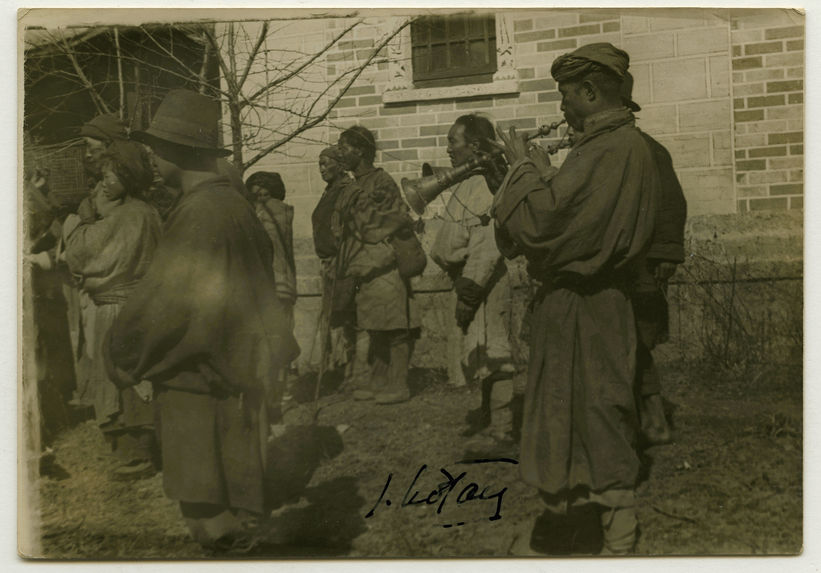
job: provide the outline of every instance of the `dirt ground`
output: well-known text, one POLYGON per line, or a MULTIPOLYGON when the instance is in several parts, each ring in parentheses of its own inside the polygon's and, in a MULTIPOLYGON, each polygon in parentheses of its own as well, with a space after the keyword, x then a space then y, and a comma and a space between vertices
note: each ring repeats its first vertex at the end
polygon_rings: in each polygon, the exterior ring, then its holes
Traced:
MULTIPOLYGON (((279 460, 289 473, 280 486, 285 499, 266 525, 270 541, 257 557, 458 557, 507 555, 517 533, 527 529, 542 509, 537 492, 520 481, 513 451, 512 460, 466 464, 462 432, 466 410, 479 404, 479 390, 450 388, 440 371, 412 371, 414 397, 406 404, 383 406, 353 401, 343 393, 328 393, 322 400, 318 431, 298 425, 310 416, 310 403, 289 412, 285 421, 292 425, 280 442, 291 457, 279 460), (444 471, 450 475, 449 495, 425 502, 430 492, 446 481, 444 471)), ((792 554, 802 548, 802 381, 800 368, 768 367, 742 376, 662 364, 664 392, 675 428, 675 443, 645 451, 646 474, 638 489, 640 532, 638 555, 792 554)), ((54 446, 57 466, 41 483, 43 557, 54 558, 108 559, 125 558, 200 558, 212 556, 190 540, 176 504, 163 495, 161 474, 139 482, 119 483, 106 478, 114 465, 92 420, 78 425, 60 436, 54 446)))

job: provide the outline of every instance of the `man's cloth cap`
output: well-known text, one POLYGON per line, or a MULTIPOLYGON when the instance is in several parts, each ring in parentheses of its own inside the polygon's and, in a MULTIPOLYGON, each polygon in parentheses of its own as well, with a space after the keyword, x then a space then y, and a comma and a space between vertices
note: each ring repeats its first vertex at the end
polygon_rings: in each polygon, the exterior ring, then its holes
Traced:
POLYGON ((551 69, 551 74, 554 80, 559 83, 578 78, 594 70, 598 66, 604 67, 621 79, 625 78, 629 65, 629 54, 609 43, 594 43, 582 46, 576 50, 558 57, 553 63, 551 69))
POLYGON ((132 138, 148 145, 157 140, 201 150, 210 151, 217 155, 228 155, 232 151, 219 147, 218 126, 220 118, 220 107, 218 102, 202 94, 190 90, 176 89, 168 92, 156 112, 147 130, 133 132, 132 138))
POLYGON ((128 140, 128 133, 126 125, 120 120, 117 114, 109 113, 96 116, 81 127, 79 134, 83 137, 87 137, 99 140, 109 144, 116 140, 128 140))

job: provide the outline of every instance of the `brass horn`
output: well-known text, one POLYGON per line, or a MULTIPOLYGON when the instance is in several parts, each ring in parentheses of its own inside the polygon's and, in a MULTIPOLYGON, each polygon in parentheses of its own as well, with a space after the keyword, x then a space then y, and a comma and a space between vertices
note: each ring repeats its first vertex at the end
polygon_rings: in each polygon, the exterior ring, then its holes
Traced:
POLYGON ((472 176, 474 171, 482 166, 484 162, 475 157, 455 168, 436 167, 424 162, 422 169, 422 177, 413 180, 406 178, 401 179, 401 185, 408 203, 417 214, 422 215, 427 205, 431 202, 446 189, 472 176))
MULTIPOLYGON (((485 158, 472 158, 465 163, 455 168, 436 167, 424 162, 422 169, 422 177, 415 179, 402 178, 401 185, 408 203, 415 212, 420 215, 424 213, 426 206, 448 188, 474 175, 491 160, 496 159, 502 154, 500 150, 485 158)), ((527 141, 547 135, 566 122, 562 120, 548 125, 541 126, 537 132, 527 137, 527 141)), ((547 147, 548 153, 553 154, 564 148, 568 147, 572 144, 563 137, 559 143, 547 147)))

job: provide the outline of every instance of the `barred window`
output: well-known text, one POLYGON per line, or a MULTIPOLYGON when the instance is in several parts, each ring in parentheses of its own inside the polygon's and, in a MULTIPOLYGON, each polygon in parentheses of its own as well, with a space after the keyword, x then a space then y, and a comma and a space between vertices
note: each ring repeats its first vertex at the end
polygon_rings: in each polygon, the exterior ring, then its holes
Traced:
POLYGON ((490 82, 497 69, 496 54, 496 29, 494 16, 451 15, 447 16, 428 16, 417 19, 411 25, 413 82, 415 87, 419 88, 490 82))

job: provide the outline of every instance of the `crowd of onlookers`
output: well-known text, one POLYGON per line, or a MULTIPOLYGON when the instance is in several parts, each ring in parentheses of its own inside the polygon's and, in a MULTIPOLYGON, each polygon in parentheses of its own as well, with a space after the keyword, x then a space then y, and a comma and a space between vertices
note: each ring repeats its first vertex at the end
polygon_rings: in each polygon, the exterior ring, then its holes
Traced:
MULTIPOLYGON (((573 148, 560 169, 551 165, 549 153, 512 129, 506 135, 477 113, 458 117, 446 135, 452 168, 471 167, 451 188, 429 252, 423 251, 415 223, 393 177, 374 163, 377 147, 373 133, 357 124, 319 153, 319 172, 327 185, 312 215, 314 247, 322 265, 323 303, 316 329, 320 352, 318 381, 327 370, 341 370, 352 399, 387 406, 411 399, 408 376, 415 341, 420 337, 420 307, 410 281, 424 272, 429 256, 452 279, 454 320, 448 343, 456 342, 464 378, 481 386, 481 404, 466 415, 468 443, 486 456, 518 456, 523 479, 538 488, 546 509, 519 552, 531 552, 535 538, 572 530, 585 521, 598 535, 598 550, 622 554, 633 550, 637 534, 635 487, 638 478, 640 438, 650 444, 670 441, 650 349, 667 335, 665 284, 682 260, 686 204, 667 150, 636 128, 628 54, 609 44, 591 44, 557 58, 550 71, 562 94, 562 112, 574 133, 573 148), (517 370, 511 351, 511 295, 505 258, 526 257, 530 275, 539 286, 530 305, 529 361, 520 446, 515 443, 511 407, 517 370), (367 373, 355 366, 365 361, 356 340, 359 333, 368 333, 367 373)), ((205 545, 230 549, 251 542, 249 525, 270 509, 271 493, 265 489, 269 434, 291 396, 287 372, 300 350, 294 337, 296 292, 292 207, 285 203, 286 184, 277 173, 255 172, 245 182, 218 142, 219 103, 187 89, 169 91, 147 129, 130 133, 115 115, 98 116, 82 127, 87 165, 95 184, 73 214, 58 213, 38 172, 26 179, 29 254, 35 311, 34 347, 44 424, 59 424, 60 404, 72 390, 74 405, 93 407, 95 419, 118 461, 113 479, 140 479, 162 469, 165 494, 177 501, 193 537, 205 545)))
MULTIPOLYGON (((45 445, 79 412, 91 412, 118 464, 110 477, 119 480, 143 479, 163 469, 166 492, 178 499, 196 537, 211 538, 198 523, 212 524, 214 516, 191 501, 191 492, 175 496, 173 490, 192 490, 192 468, 175 461, 207 439, 180 427, 197 418, 196 407, 206 408, 221 432, 208 455, 223 457, 253 416, 257 457, 265 457, 266 433, 290 398, 287 380, 288 367, 298 351, 293 336, 297 294, 293 241, 293 208, 285 202, 285 184, 278 173, 258 171, 244 181, 214 140, 199 139, 204 119, 188 113, 191 128, 168 136, 163 119, 197 107, 213 112, 210 99, 180 89, 170 94, 148 131, 132 133, 114 113, 95 117, 79 129, 85 146, 85 168, 92 184, 77 208, 62 206, 49 195, 47 173, 37 170, 26 175, 25 190, 28 235, 26 259, 35 312, 32 349, 37 357, 36 375, 45 445), (227 396, 240 401, 246 419, 234 423, 208 408, 220 407, 227 396), (214 403, 193 405, 197 395, 212 395, 214 403), (147 307, 163 299, 156 316, 147 307), (184 433, 189 440, 178 448, 173 445, 184 433), (208 204, 217 196, 223 207, 208 204)), ((350 389, 357 399, 386 404, 408 400, 407 376, 413 341, 418 334, 419 317, 408 279, 420 273, 427 262, 394 179, 373 165, 376 147, 372 133, 356 125, 319 154, 319 171, 328 185, 313 215, 314 237, 325 289, 317 333, 322 372, 341 368, 351 382, 356 333, 365 329, 370 335, 371 374, 350 389), (400 251, 413 257, 410 270, 398 263, 400 251)), ((204 497, 214 496, 210 490, 252 487, 247 476, 218 475, 202 478, 204 497)), ((213 462, 215 474, 230 474, 224 459, 213 462)), ((252 452, 242 463, 255 466, 252 452)), ((248 510, 260 508, 255 498, 248 510)))

